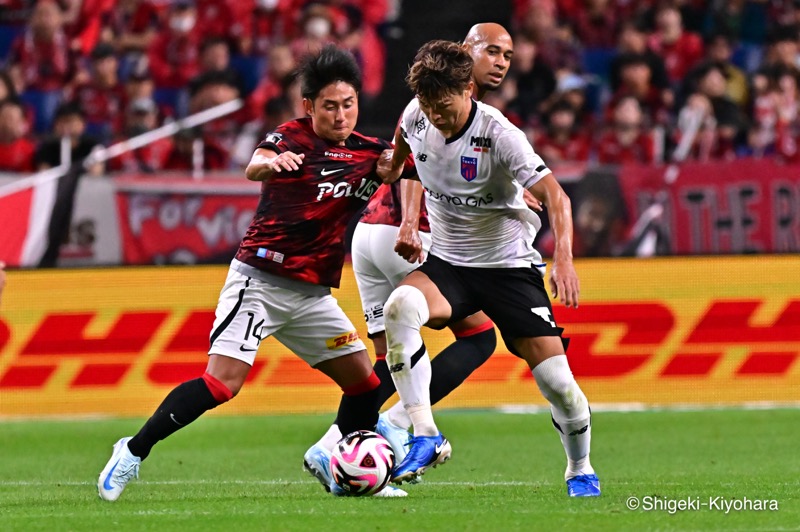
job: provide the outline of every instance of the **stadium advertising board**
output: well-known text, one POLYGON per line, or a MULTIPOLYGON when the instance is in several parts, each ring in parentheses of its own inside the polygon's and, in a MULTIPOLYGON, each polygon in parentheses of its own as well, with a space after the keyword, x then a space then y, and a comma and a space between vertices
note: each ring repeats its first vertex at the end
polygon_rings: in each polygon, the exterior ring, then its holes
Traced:
MULTIPOLYGON (((587 260, 577 263, 584 294, 577 311, 556 305, 555 316, 571 338, 569 356, 576 375, 592 403, 638 403, 649 405, 800 402, 800 285, 796 281, 800 256, 747 257, 587 260)), ((203 373, 213 312, 227 268, 216 266, 11 272, 0 312, 0 416, 73 415, 148 415, 173 385, 203 373)), ((214 414, 335 411, 340 392, 326 377, 311 369, 272 338, 263 342, 248 384, 235 400, 214 414)), ((487 407, 544 404, 527 367, 500 343, 494 356, 440 406, 447 407, 487 407)), ((364 338, 366 333, 350 266, 346 267, 342 289, 333 292, 364 338)), ((450 342, 450 332, 425 331, 429 351, 436 354, 450 342)))

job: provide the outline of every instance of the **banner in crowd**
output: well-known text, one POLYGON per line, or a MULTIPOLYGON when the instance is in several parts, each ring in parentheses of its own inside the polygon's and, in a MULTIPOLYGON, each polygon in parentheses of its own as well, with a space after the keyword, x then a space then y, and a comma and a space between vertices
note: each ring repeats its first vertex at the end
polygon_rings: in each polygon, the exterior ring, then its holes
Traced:
POLYGON ((687 163, 680 166, 674 183, 665 167, 626 165, 621 167, 619 179, 625 200, 633 221, 638 219, 653 203, 660 203, 664 208, 663 214, 657 222, 673 253, 682 255, 742 253, 769 253, 800 252, 800 166, 780 164, 771 160, 740 159, 732 162, 687 163))
POLYGON ((116 198, 118 210, 124 264, 189 264, 207 262, 229 262, 252 219, 258 203, 259 183, 251 183, 243 180, 189 181, 180 182, 140 178, 118 182, 116 198))
MULTIPOLYGON (((796 282, 800 259, 794 256, 587 260, 577 262, 583 296, 578 310, 554 304, 555 317, 571 339, 568 355, 574 372, 592 404, 659 405, 734 405, 756 402, 783 403, 800 401, 800 284, 796 282)), ((227 272, 224 266, 167 267, 88 270, 11 271, 0 311, 0 416, 79 415, 148 415, 174 385, 203 373, 215 304, 227 272)), ((335 412, 340 393, 336 386, 270 337, 263 342, 242 394, 214 414, 250 413, 335 412)), ((500 340, 495 355, 439 406, 452 408, 545 404, 525 362, 511 355, 500 340)), ((335 297, 366 340, 366 332, 350 266, 335 297)), ((429 353, 436 354, 453 340, 449 331, 424 331, 429 353)))

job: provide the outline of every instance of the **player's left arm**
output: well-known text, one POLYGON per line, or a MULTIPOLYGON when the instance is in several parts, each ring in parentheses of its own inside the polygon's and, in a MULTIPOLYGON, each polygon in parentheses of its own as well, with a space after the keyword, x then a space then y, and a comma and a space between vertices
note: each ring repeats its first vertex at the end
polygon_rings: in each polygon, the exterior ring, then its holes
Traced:
POLYGON ((552 173, 548 173, 527 189, 533 197, 547 207, 549 220, 553 232, 555 245, 553 257, 553 265, 550 278, 550 287, 554 297, 558 298, 567 307, 578 307, 580 287, 579 280, 573 264, 572 244, 573 238, 573 231, 571 201, 555 178, 552 173))

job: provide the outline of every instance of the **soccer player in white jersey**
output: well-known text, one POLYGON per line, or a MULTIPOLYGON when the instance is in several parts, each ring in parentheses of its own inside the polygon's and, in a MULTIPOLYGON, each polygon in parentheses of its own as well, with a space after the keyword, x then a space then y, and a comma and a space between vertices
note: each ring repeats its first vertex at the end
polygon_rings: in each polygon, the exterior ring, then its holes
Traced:
POLYGON ((412 420, 415 436, 408 454, 392 473, 396 483, 410 480, 450 458, 451 446, 434 423, 429 396, 430 362, 419 332, 423 325, 436 328, 482 310, 496 323, 509 350, 527 361, 541 393, 550 402, 553 423, 560 435, 568 460, 565 476, 569 496, 599 496, 599 481, 589 461, 591 424, 589 403, 571 373, 561 337, 562 329, 556 325, 543 279, 545 265, 532 244, 542 221, 523 201, 524 188, 546 206, 556 242, 550 284, 553 295, 569 308, 578 306, 579 282, 572 260, 572 221, 570 201, 542 159, 534 151, 523 133, 494 108, 471 100, 473 59, 459 44, 446 41, 430 41, 420 49, 406 79, 415 96, 401 118, 401 137, 379 162, 378 171, 385 183, 399 180, 407 154, 414 154, 418 176, 426 191, 426 202, 432 230, 432 244, 427 261, 404 279, 386 303, 384 311, 388 350, 386 359, 402 402, 412 420), (412 370, 411 358, 419 359, 412 370))
MULTIPOLYGON (((383 306, 391 293, 405 276, 419 266, 430 249, 430 230, 422 196, 422 185, 416 180, 403 180, 379 189, 371 198, 354 232, 351 256, 369 334, 373 342, 376 356, 375 371, 380 378, 379 403, 383 404, 396 392, 385 359, 387 349, 384 331, 383 306)), ((449 325, 457 339, 433 359, 430 397, 433 405, 449 394, 492 355, 496 346, 496 337, 493 324, 482 311, 449 325)), ((479 23, 469 30, 463 45, 473 58, 474 97, 479 100, 489 91, 499 88, 510 66, 513 49, 513 40, 505 28, 497 23, 479 23)), ((379 417, 377 431, 391 443, 398 463, 406 456, 411 420, 399 401, 379 417)), ((321 438, 307 450, 304 456, 304 468, 320 480, 324 487, 330 486, 329 462, 331 450, 342 435, 336 421, 321 438)), ((530 207, 541 209, 534 200, 530 207)))

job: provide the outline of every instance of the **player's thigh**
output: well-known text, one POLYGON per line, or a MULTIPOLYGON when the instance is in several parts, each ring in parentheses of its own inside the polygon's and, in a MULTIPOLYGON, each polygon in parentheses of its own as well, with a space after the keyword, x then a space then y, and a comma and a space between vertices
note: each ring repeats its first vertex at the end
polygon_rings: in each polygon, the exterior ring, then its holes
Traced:
POLYGON ((375 263, 370 242, 373 233, 372 228, 377 226, 373 224, 358 223, 354 233, 351 255, 354 274, 368 331, 370 337, 385 330, 384 323, 383 308, 385 303, 394 287, 386 276, 375 263))
MULTIPOLYGON (((311 366, 319 369, 320 364, 326 361, 364 351, 366 357, 366 348, 358 333, 350 320, 339 306, 335 298, 330 295, 323 296, 307 296, 301 300, 295 301, 295 307, 292 318, 273 336, 311 366)), ((356 384, 361 375, 360 373, 353 377, 356 384)), ((369 377, 368 373, 362 377, 369 377)))
POLYGON ((473 332, 482 332, 482 329, 487 329, 493 325, 490 319, 485 313, 481 311, 471 315, 459 321, 451 323, 448 326, 454 334, 456 336, 463 336, 468 335, 473 332))
POLYGON ((330 359, 325 360, 317 364, 315 368, 327 375, 342 388, 346 388, 352 386, 362 383, 373 373, 373 366, 366 350, 361 350, 356 352, 330 359))
POLYGON ((424 263, 402 281, 401 285, 412 284, 422 291, 428 301, 430 318, 426 326, 437 329, 464 319, 480 310, 478 303, 471 295, 471 289, 459 273, 458 268, 433 255, 429 255, 424 263))
POLYGON ((541 275, 533 269, 513 268, 515 269, 494 269, 490 271, 477 273, 484 282, 480 287, 481 306, 500 331, 507 346, 511 352, 525 359, 530 365, 534 365, 547 357, 565 353, 560 336, 563 330, 556 324, 549 298, 541 275))
POLYGON ((209 355, 219 355, 238 360, 252 366, 262 340, 275 333, 291 317, 292 301, 298 295, 291 291, 275 287, 257 279, 251 278, 231 269, 221 292, 215 314, 215 318, 210 337, 209 355))

